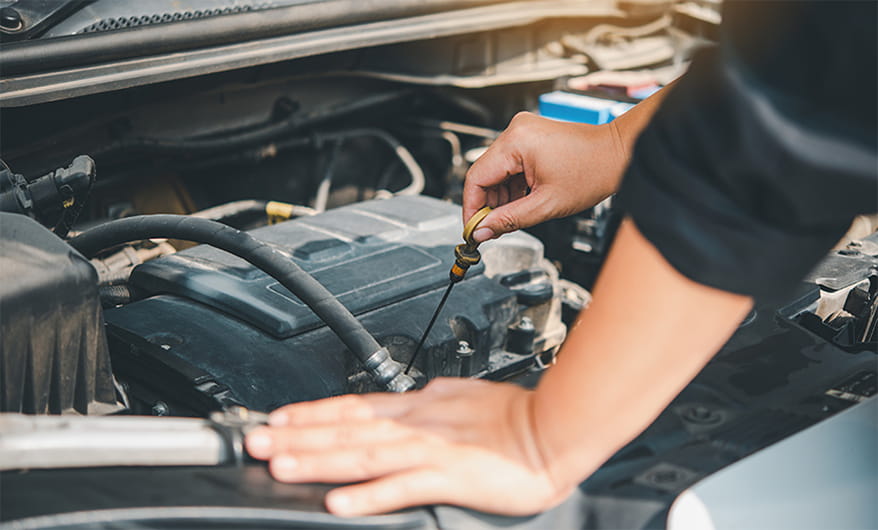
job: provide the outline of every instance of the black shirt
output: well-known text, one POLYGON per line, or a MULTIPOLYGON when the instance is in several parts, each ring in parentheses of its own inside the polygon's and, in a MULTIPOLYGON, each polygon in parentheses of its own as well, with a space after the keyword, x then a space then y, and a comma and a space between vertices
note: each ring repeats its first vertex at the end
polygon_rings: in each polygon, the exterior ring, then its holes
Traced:
POLYGON ((719 46, 699 53, 687 74, 675 85, 639 139, 619 193, 620 202, 639 229, 677 270, 695 281, 729 291, 765 298, 786 294, 843 235, 856 214, 878 212, 878 143, 876 70, 878 66, 877 2, 782 1, 726 1, 719 46))

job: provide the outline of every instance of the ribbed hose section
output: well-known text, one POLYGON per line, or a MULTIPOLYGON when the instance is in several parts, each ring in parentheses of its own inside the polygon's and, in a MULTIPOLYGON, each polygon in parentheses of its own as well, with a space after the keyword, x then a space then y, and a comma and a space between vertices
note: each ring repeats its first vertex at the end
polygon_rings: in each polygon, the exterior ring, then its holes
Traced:
POLYGON ((390 391, 401 392, 414 388, 414 380, 403 373, 401 365, 392 359, 389 355, 346 307, 339 302, 329 291, 293 261, 265 243, 254 238, 249 234, 211 220, 175 215, 147 215, 112 221, 86 231, 67 242, 89 259, 103 250, 128 242, 145 239, 161 238, 185 240, 212 246, 241 258, 270 276, 297 296, 325 322, 363 363, 376 383, 390 391))

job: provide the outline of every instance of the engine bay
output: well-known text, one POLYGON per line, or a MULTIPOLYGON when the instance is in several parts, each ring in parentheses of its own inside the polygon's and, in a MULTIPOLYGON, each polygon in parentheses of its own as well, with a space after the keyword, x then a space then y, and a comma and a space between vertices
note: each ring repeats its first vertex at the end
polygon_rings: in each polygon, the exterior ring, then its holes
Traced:
MULTIPOLYGON (((577 314, 588 307, 591 290, 624 212, 610 198, 591 209, 487 242, 480 247, 481 261, 455 286, 416 359, 418 341, 446 289, 462 229, 460 200, 466 172, 520 109, 563 120, 605 123, 682 74, 693 53, 716 37, 715 2, 681 2, 670 16, 657 2, 597 3, 588 7, 550 4, 549 14, 497 27, 345 47, 119 86, 80 86, 65 98, 54 85, 29 93, 27 83, 50 73, 10 70, 0 129, 0 384, 0 413, 117 419, 150 416, 203 419, 239 452, 208 465, 185 462, 178 468, 155 464, 16 467, 1 460, 0 521, 100 510, 194 506, 273 509, 304 527, 334 524, 319 505, 325 486, 272 483, 265 470, 244 457, 231 429, 214 418, 269 412, 285 404, 389 389, 372 363, 315 311, 311 298, 287 287, 265 267, 213 245, 170 236, 133 236, 87 253, 75 244, 79 236, 123 220, 168 215, 220 224, 320 283, 381 348, 378 364, 408 378, 417 389, 438 377, 476 378, 534 386, 554 358, 577 314), (585 75, 630 70, 641 76, 630 82, 591 80, 585 75)), ((697 481, 874 396, 878 387, 878 233, 873 219, 860 221, 787 300, 760 300, 727 344, 650 426, 583 483, 565 505, 532 521, 515 520, 522 528, 561 527, 662 528, 673 500, 697 481)), ((507 525, 508 521, 442 506, 390 516, 375 527, 421 528, 507 525)), ((650 296, 650 286, 632 276, 632 296, 650 296)), ((137 59, 120 57, 116 73, 123 77, 137 59)), ((249 512, 241 518, 256 527, 267 522, 249 512)), ((90 20, 82 27, 100 28, 109 18, 90 20)), ((432 11, 420 23, 444 20, 432 11)), ((97 73, 80 64, 83 79, 97 73)))
MULTIPOLYGON (((201 392, 218 406, 233 404, 267 412, 283 404, 348 393, 378 390, 353 356, 312 311, 276 281, 238 259, 202 245, 139 266, 129 282, 144 298, 105 313, 111 350, 130 353, 114 357, 114 365, 132 377, 130 384, 144 387, 167 402, 173 415, 186 411, 204 415, 210 411, 194 408, 182 396, 187 392, 201 392), (185 372, 191 388, 172 391, 155 388, 155 382, 172 381, 171 374, 162 374, 162 360, 170 356, 176 364, 192 365, 185 372)), ((460 226, 459 207, 424 197, 399 197, 343 207, 310 217, 257 229, 251 233, 297 261, 360 319, 394 359, 408 364, 421 332, 446 285, 460 226)), ((440 376, 501 378, 527 369, 538 355, 551 355, 564 338, 560 299, 554 296, 558 279, 542 255, 542 245, 532 236, 521 234, 486 247, 482 264, 457 286, 442 316, 442 322, 428 339, 412 373, 423 382, 440 376), (509 284, 524 274, 531 281, 509 284)))

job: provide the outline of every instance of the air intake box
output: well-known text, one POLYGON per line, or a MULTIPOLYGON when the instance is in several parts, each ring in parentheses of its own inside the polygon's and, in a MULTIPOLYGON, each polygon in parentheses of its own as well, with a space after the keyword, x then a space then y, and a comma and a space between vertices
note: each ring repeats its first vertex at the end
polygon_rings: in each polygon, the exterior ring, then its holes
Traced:
POLYGON ((0 412, 47 413, 108 413, 118 409, 103 324, 95 271, 88 261, 47 229, 27 216, 0 212, 0 412))

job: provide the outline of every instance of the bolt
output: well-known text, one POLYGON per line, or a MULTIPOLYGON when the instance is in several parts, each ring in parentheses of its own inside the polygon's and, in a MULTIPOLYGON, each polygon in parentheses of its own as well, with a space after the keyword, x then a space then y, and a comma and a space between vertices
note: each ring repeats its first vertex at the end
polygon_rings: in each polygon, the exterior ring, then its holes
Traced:
POLYGON ((152 411, 153 415, 158 416, 168 416, 170 412, 168 405, 162 401, 156 401, 152 407, 152 411))
POLYGON ((458 376, 463 377, 468 377, 472 375, 472 361, 474 350, 466 340, 459 340, 456 352, 458 359, 460 359, 460 363, 458 376))
POLYGON ((8 31, 17 31, 23 28, 23 22, 20 14, 16 9, 9 7, 0 8, 0 27, 8 31))
POLYGON ((519 330, 529 332, 535 330, 534 324, 531 318, 527 317, 522 317, 520 321, 518 326, 519 330))
POLYGON ((474 351, 468 342, 464 340, 458 341, 458 346, 456 352, 459 357, 468 357, 473 355, 474 351))
POLYGON ((709 418, 711 414, 708 408, 702 407, 694 407, 691 411, 691 418, 696 419, 703 420, 709 418))
POLYGON ((683 414, 684 419, 692 423, 704 425, 708 425, 720 423, 722 420, 722 416, 718 413, 704 406, 695 406, 686 410, 683 414))

